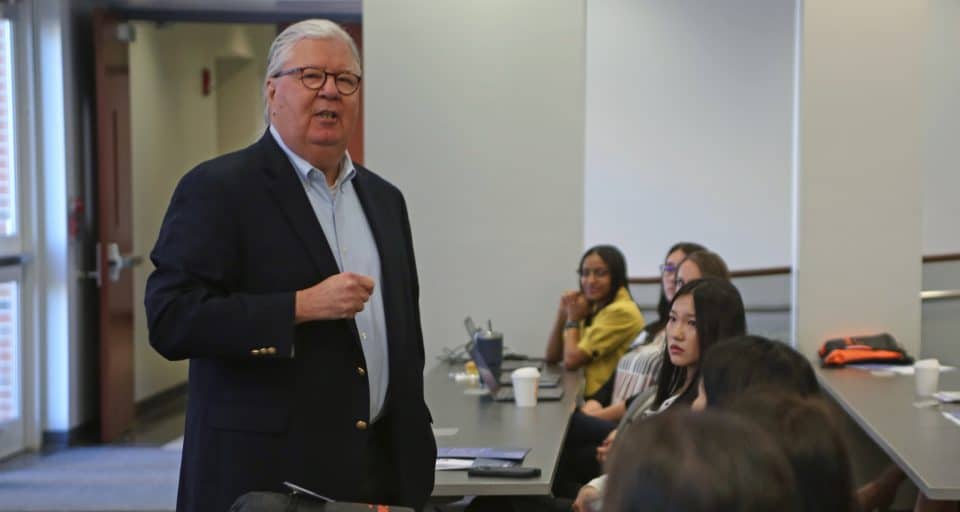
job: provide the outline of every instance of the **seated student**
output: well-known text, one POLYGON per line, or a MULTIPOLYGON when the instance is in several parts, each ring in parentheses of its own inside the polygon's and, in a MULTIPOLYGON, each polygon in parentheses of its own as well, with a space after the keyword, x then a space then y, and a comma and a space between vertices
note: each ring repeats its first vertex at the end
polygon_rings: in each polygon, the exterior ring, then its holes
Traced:
POLYGON ((730 280, 731 276, 728 267, 725 262, 718 254, 704 249, 704 250, 692 252, 685 257, 678 266, 677 271, 676 286, 681 287, 687 282, 705 277, 713 277, 730 280))
MULTIPOLYGON (((786 344, 757 336, 748 336, 738 333, 725 337, 705 350, 701 360, 696 399, 692 404, 693 410, 702 410, 706 407, 715 407, 743 394, 749 389, 759 388, 780 390, 805 396, 819 394, 819 386, 812 367, 804 357, 786 344)), ((603 492, 607 478, 602 476, 591 481, 580 489, 574 504, 574 511, 583 510, 583 503, 599 497, 603 492)), ((604 459, 611 448, 612 440, 598 451, 598 458, 604 459)))
MULTIPOLYGON (((688 409, 697 393, 700 355, 720 339, 744 334, 746 330, 745 312, 741 296, 735 286, 728 281, 714 278, 706 278, 689 282, 679 289, 671 304, 667 328, 667 342, 656 388, 648 390, 635 398, 621 421, 617 431, 613 429, 597 450, 598 459, 604 459, 619 430, 639 419, 656 414, 674 406, 688 409)), ((605 480, 602 475, 574 493, 578 495, 585 493, 599 493, 605 480)), ((565 490, 554 487, 555 492, 565 490)))
MULTIPOLYGON (((678 270, 684 260, 691 254, 705 249, 698 244, 681 242, 671 247, 664 262, 661 266, 661 286, 657 322, 648 324, 626 354, 622 356, 613 375, 597 393, 580 408, 580 412, 610 423, 589 422, 601 429, 603 438, 622 417, 626 409, 626 402, 634 396, 655 385, 661 363, 666 337, 665 328, 669 311, 669 305, 677 291, 678 270)), ((728 278, 728 273, 724 275, 715 275, 709 272, 699 273, 699 269, 694 264, 697 274, 694 278, 707 277, 728 278)), ((579 417, 576 413, 570 428, 575 428, 579 417)))
POLYGON ((753 420, 777 438, 783 447, 795 471, 804 511, 853 512, 859 509, 856 503, 848 452, 844 441, 827 406, 821 399, 820 388, 810 362, 798 352, 784 343, 757 336, 741 336, 720 341, 704 355, 698 396, 693 405, 694 410, 721 408, 735 412, 753 420))
POLYGON ((781 390, 803 396, 818 395, 820 388, 811 364, 798 352, 784 343, 759 336, 744 335, 725 339, 712 346, 704 355, 695 409, 722 406, 741 396, 749 389, 781 390))
POLYGON ((791 467, 782 450, 769 434, 745 419, 722 411, 697 412, 683 411, 659 416, 630 426, 622 435, 609 467, 610 479, 609 492, 603 501, 602 510, 614 512, 654 511, 667 512, 799 512, 799 498, 791 467))
MULTIPOLYGON (((747 388, 763 388, 790 391, 804 396, 813 395, 819 392, 819 386, 809 362, 801 355, 785 344, 754 336, 747 336, 721 341, 704 355, 700 390, 700 394, 695 402, 695 408, 725 406, 729 401, 738 399, 747 388)), ((906 477, 902 471, 894 465, 886 469, 878 478, 859 488, 856 493, 859 508, 866 511, 887 508, 894 500, 897 488, 906 477)), ((914 512, 959 512, 960 506, 954 501, 932 500, 920 493, 914 507, 914 512)))
POLYGON ((723 408, 753 422, 772 435, 784 451, 792 467, 797 484, 803 512, 857 512, 859 508, 855 496, 850 458, 844 440, 826 403, 819 397, 805 397, 792 393, 753 390, 735 398, 723 408))
POLYGON ((621 252, 613 246, 602 245, 591 248, 584 253, 577 271, 580 277, 580 291, 569 291, 562 294, 557 316, 548 341, 545 358, 550 363, 562 362, 565 368, 569 370, 584 368, 585 384, 584 396, 595 394, 612 374, 620 357, 626 352, 631 342, 643 328, 644 320, 627 287, 626 262, 621 252))

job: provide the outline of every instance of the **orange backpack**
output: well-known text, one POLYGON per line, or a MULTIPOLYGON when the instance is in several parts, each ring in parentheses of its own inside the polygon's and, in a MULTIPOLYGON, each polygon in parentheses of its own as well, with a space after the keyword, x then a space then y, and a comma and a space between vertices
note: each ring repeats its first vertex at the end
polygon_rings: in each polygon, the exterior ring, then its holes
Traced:
POLYGON ((869 336, 856 336, 827 340, 818 351, 823 367, 837 367, 852 363, 869 363, 900 364, 904 365, 912 364, 913 360, 888 332, 869 336))

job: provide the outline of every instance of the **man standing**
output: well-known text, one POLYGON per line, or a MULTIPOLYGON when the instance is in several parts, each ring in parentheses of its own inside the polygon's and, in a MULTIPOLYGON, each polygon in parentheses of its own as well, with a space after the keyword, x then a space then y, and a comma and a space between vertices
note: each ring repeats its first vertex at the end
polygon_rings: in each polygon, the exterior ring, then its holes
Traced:
POLYGON ((327 20, 309 20, 289 26, 272 43, 264 86, 267 132, 252 146, 201 164, 184 176, 174 193, 151 258, 156 268, 147 282, 146 304, 152 346, 168 360, 190 359, 188 404, 177 510, 182 511, 225 511, 238 496, 251 490, 282 490, 286 480, 338 500, 376 502, 422 507, 432 490, 436 448, 423 395, 424 352, 419 310, 419 290, 407 210, 401 191, 370 171, 353 163, 345 151, 359 115, 360 57, 353 40, 337 25, 327 20))

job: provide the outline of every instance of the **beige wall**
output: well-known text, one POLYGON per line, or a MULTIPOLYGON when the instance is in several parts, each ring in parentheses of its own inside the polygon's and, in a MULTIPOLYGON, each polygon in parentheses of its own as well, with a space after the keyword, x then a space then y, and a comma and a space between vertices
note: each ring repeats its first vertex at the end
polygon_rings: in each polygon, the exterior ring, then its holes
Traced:
MULTIPOLYGON (((134 253, 148 256, 154 243, 172 192, 180 177, 193 166, 224 151, 237 149, 252 142, 263 130, 260 88, 268 47, 276 31, 271 25, 175 24, 160 27, 152 23, 136 23, 137 40, 130 45, 134 228, 134 253), (213 88, 208 96, 202 94, 202 71, 205 67, 211 71, 213 88), (217 76, 217 70, 230 71, 224 76, 217 76)), ((178 384, 186 379, 186 362, 171 363, 158 356, 149 345, 144 309, 137 306, 135 322, 135 399, 139 401, 178 384)), ((148 260, 135 273, 135 303, 142 304, 146 279, 153 267, 148 260)))
POLYGON ((368 0, 364 2, 365 114, 366 164, 402 189, 409 207, 421 286, 421 311, 429 365, 443 348, 463 344, 466 338, 462 320, 468 314, 481 321, 489 318, 505 335, 506 346, 541 356, 561 291, 577 285, 574 272, 582 250, 583 230, 584 39, 585 9, 584 1, 557 2, 550 0, 431 1, 368 0))

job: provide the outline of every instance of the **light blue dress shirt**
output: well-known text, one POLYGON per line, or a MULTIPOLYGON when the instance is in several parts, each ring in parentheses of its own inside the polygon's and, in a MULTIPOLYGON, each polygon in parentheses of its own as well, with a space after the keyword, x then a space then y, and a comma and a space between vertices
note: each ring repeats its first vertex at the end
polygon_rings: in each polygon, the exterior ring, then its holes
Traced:
POLYGON ((352 182, 357 172, 348 154, 344 155, 336 185, 328 187, 324 174, 287 147, 272 124, 269 131, 295 168, 341 272, 351 272, 371 277, 374 282, 374 291, 364 308, 355 318, 366 363, 366 375, 368 380, 370 396, 370 421, 377 419, 383 406, 389 381, 388 346, 381 283, 381 269, 377 246, 352 182))

